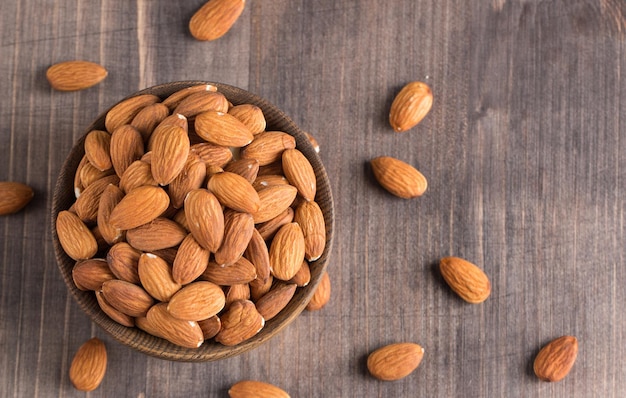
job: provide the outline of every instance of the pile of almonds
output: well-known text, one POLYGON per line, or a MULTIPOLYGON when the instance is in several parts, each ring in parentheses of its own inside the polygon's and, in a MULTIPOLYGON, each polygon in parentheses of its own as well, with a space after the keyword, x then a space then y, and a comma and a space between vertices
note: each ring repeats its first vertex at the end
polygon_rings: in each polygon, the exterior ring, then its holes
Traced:
POLYGON ((315 172, 307 158, 297 149, 294 137, 281 131, 266 131, 266 121, 260 108, 251 104, 234 105, 213 85, 197 85, 178 91, 163 99, 151 94, 141 94, 118 103, 105 116, 105 130, 93 130, 86 135, 84 143, 85 154, 75 173, 74 184, 76 200, 69 209, 59 212, 56 221, 58 238, 66 254, 76 261, 72 274, 76 286, 82 290, 93 291, 101 309, 115 321, 127 327, 136 327, 183 347, 197 348, 210 338, 226 346, 236 345, 254 336, 289 303, 298 288, 307 285, 310 279, 309 263, 321 257, 326 243, 326 226, 321 208, 315 201, 317 189, 315 172))

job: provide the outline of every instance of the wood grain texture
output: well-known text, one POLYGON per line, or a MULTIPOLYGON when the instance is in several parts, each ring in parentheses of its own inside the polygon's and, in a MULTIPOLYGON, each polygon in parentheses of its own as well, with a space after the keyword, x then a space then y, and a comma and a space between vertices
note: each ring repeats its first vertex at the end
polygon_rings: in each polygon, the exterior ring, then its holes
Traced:
POLYGON ((231 31, 215 42, 196 42, 187 31, 187 22, 204 1, 118 0, 6 0, 0 18, 0 180, 21 181, 34 187, 35 197, 24 211, 0 219, 0 397, 83 397, 69 383, 68 370, 73 354, 88 337, 97 336, 107 344, 110 365, 102 385, 89 396, 166 397, 197 396, 226 397, 229 386, 245 378, 275 383, 294 397, 591 397, 621 397, 626 395, 624 288, 626 277, 625 213, 626 121, 626 3, 620 0, 436 0, 250 1, 231 31), (215 363, 173 363, 152 358, 123 346, 90 322, 66 289, 54 259, 49 214, 56 177, 73 144, 97 115, 130 93, 158 83, 194 79, 217 81, 244 88, 271 101, 318 140, 333 190, 336 214, 336 235, 330 267, 332 301, 321 311, 304 313, 282 333, 254 351, 215 363), (447 288, 436 267, 439 258, 450 255, 464 257, 484 269, 492 281, 492 296, 482 305, 467 305, 447 288), (407 378, 393 383, 380 382, 367 375, 366 354, 383 345, 401 341, 414 341, 426 349, 421 366, 407 378), (415 166, 430 182, 424 197, 408 201, 393 197, 376 184, 367 162, 381 155, 396 157, 415 166), (386 120, 394 94, 411 79, 427 82, 435 93, 432 111, 417 127, 405 134, 394 133, 386 120), (580 346, 577 361, 567 379, 553 384, 539 382, 532 373, 532 361, 543 344, 565 333, 577 336, 580 346), (101 63, 110 73, 101 84, 77 93, 54 92, 44 77, 49 65, 71 58, 101 63))

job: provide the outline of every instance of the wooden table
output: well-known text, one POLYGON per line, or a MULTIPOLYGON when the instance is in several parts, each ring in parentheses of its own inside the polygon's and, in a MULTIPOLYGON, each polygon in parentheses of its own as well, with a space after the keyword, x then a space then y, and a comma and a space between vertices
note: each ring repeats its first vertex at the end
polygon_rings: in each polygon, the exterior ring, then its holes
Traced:
POLYGON ((626 292, 626 3, 622 0, 389 0, 316 1, 250 0, 231 32, 215 42, 196 42, 187 31, 188 20, 204 1, 110 0, 4 0, 0 17, 0 179, 27 183, 35 189, 35 198, 22 213, 0 217, 0 397, 61 397, 84 396, 70 385, 67 372, 75 350, 92 335, 106 342, 110 361, 103 383, 90 397, 226 397, 229 386, 243 378, 270 382, 296 397, 626 397, 626 292), (317 139, 333 186, 337 223, 331 265, 332 299, 322 311, 304 313, 279 336, 252 352, 214 363, 176 363, 149 357, 122 346, 90 322, 67 292, 54 260, 49 213, 56 176, 71 147, 95 117, 125 95, 161 82, 198 79, 229 83, 268 98, 317 139), (420 368, 400 382, 380 382, 369 376, 365 364, 368 352, 399 340, 417 342, 427 350, 420 368), (438 270, 438 259, 449 254, 466 258, 487 271, 493 287, 490 298, 481 305, 466 304, 449 290, 438 270), (405 201, 389 194, 375 182, 368 161, 385 154, 415 165, 427 178, 430 186, 423 197, 405 201), (387 119, 392 98, 406 82, 424 80, 434 91, 434 106, 423 122, 407 133, 393 133, 387 119), (581 351, 570 375, 560 383, 542 383, 533 375, 532 361, 542 345, 566 333, 578 337, 581 351), (44 77, 48 65, 71 59, 83 59, 103 64, 110 73, 103 83, 84 91, 65 93, 52 90, 44 77))

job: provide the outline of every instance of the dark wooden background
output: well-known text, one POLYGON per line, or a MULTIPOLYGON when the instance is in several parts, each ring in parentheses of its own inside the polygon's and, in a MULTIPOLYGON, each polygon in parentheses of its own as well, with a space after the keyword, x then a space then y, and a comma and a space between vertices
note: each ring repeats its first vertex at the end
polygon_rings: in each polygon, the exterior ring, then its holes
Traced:
POLYGON ((626 397, 626 201, 626 2, 622 0, 251 0, 230 33, 215 42, 197 42, 188 33, 187 22, 204 0, 171 1, 161 0, 3 0, 0 9, 0 178, 32 185, 37 195, 23 212, 0 218, 0 397, 83 397, 70 384, 67 371, 74 352, 89 336, 100 336, 108 346, 109 365, 105 380, 92 397, 226 397, 229 385, 245 378, 270 382, 296 397, 626 397), (324 310, 304 313, 281 334, 253 352, 215 363, 175 363, 148 357, 119 344, 90 322, 67 292, 54 260, 49 213, 57 173, 73 144, 96 116, 121 98, 137 90, 165 82, 198 79, 234 84, 267 98, 318 139, 334 192, 337 221, 331 265, 332 299, 324 310), (449 255, 464 257, 482 267, 492 280, 492 296, 482 305, 468 305, 448 290, 436 267, 439 258, 449 255), (425 196, 409 201, 393 197, 375 183, 367 161, 379 155, 394 156, 416 166, 430 181, 425 196), (417 342, 427 350, 420 368, 402 381, 380 382, 367 375, 366 354, 382 345, 401 341, 417 342), (393 133, 387 122, 388 109, 399 88, 413 79, 427 82, 435 92, 433 110, 419 126, 404 134, 393 133), (555 384, 539 382, 532 373, 532 360, 543 344, 566 333, 578 336, 581 351, 569 377, 555 384), (74 93, 54 92, 44 77, 49 65, 72 58, 100 62, 110 73, 97 87, 74 93))

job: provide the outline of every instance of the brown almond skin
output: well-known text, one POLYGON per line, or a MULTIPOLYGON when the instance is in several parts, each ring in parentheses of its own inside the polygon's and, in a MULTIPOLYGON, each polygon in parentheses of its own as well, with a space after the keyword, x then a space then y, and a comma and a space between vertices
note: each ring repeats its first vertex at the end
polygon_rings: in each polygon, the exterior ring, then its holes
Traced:
POLYGON ((3 181, 5 182, 0 182, 0 215, 6 215, 16 213, 25 207, 32 199, 34 195, 32 188, 25 184, 14 182, 3 181))
POLYGON ((219 333, 215 336, 215 340, 220 343, 227 346, 234 346, 256 335, 265 325, 265 321, 256 309, 255 304, 248 300, 240 300, 232 303, 227 311, 220 316, 222 327, 219 333))
POLYGON ((189 119, 193 118, 200 113, 211 110, 221 112, 228 112, 228 101, 222 93, 209 91, 201 91, 192 94, 183 99, 178 106, 174 109, 173 113, 182 115, 189 119))
POLYGON ((151 252, 179 245, 187 235, 187 231, 180 225, 171 219, 163 217, 158 217, 150 222, 129 230, 126 233, 126 240, 130 245, 139 250, 146 252, 151 252))
POLYGON ((102 171, 95 167, 88 161, 80 164, 76 171, 76 175, 80 180, 81 185, 82 183, 82 188, 86 188, 94 182, 103 178, 110 175, 115 174, 115 172, 112 168, 102 171))
POLYGON ((110 148, 111 136, 108 132, 100 130, 93 130, 87 134, 84 144, 85 153, 91 165, 102 171, 110 169, 112 166, 110 155, 110 148))
POLYGON ((76 214, 68 211, 62 211, 58 213, 56 223, 56 229, 59 241, 65 252, 68 256, 75 260, 80 260, 92 258, 97 252, 98 248, 98 244, 90 229, 84 224, 76 214))
POLYGON ((108 315, 111 319, 120 324, 127 327, 135 327, 135 318, 125 314, 119 311, 109 304, 104 297, 102 291, 95 291, 96 299, 100 307, 104 313, 108 315))
POLYGON ((223 167, 230 162, 233 156, 232 152, 228 147, 205 142, 203 143, 198 143, 191 146, 190 152, 197 155, 207 166, 212 165, 212 166, 223 167))
POLYGON ((330 278, 328 272, 324 272, 321 279, 320 283, 316 289, 309 303, 307 304, 306 309, 309 311, 316 311, 321 309, 329 302, 331 295, 331 283, 330 278))
POLYGON ((206 179, 206 165, 202 162, 198 156, 190 152, 187 160, 180 174, 170 183, 168 191, 171 201, 172 206, 177 209, 183 207, 186 196, 191 190, 200 188, 203 186, 206 179))
POLYGON ((171 267, 166 261, 154 254, 150 253, 142 253, 138 262, 138 273, 142 286, 151 296, 160 301, 165 302, 169 301, 182 287, 180 284, 173 280, 172 276, 171 267))
POLYGON ((203 280, 209 281, 221 286, 229 286, 239 284, 251 283, 256 277, 256 267, 249 261, 245 257, 241 257, 238 261, 231 265, 227 266, 221 266, 213 262, 209 262, 208 266, 201 276, 202 281, 203 280))
POLYGON ((135 161, 140 159, 144 154, 144 146, 143 139, 139 131, 130 125, 124 124, 115 129, 111 135, 110 151, 111 161, 116 174, 121 178, 128 167, 135 161))
POLYGON ((124 194, 117 185, 109 184, 101 194, 98 208, 97 219, 97 224, 101 235, 108 245, 113 245, 124 239, 124 233, 120 230, 110 225, 109 220, 111 212, 124 196, 124 194))
POLYGON ((296 147, 295 138, 287 133, 278 131, 265 131, 254 136, 254 140, 241 150, 241 158, 254 159, 258 160, 260 166, 266 166, 281 160, 283 151, 287 149, 292 149, 296 147))
POLYGON ((102 66, 93 62, 78 60, 74 60, 57 63, 49 67, 46 72, 46 77, 51 86, 56 90, 61 91, 76 91, 86 89, 96 85, 106 78, 108 71, 102 66))
POLYGON ((245 0, 210 0, 194 13, 189 22, 189 31, 194 38, 201 41, 209 41, 218 39, 227 33, 237 20, 243 11, 245 6, 245 0))
POLYGON ((288 393, 278 387, 268 383, 257 381, 246 380, 235 383, 229 390, 228 393, 230 398, 288 398, 290 397, 288 393))
POLYGON ((380 380, 387 381, 399 380, 407 376, 415 370, 421 363, 424 353, 424 349, 416 343, 396 343, 385 346, 378 349, 369 354, 367 361, 367 366, 369 371, 372 376, 380 380))
POLYGON ((547 344, 540 350, 535 359, 533 366, 534 372, 539 379, 549 382, 557 382, 563 379, 568 375, 576 360, 578 351, 578 340, 573 336, 563 336, 553 340, 547 344))
POLYGON ((203 320, 197 322, 201 329, 203 334, 204 340, 207 340, 215 337, 221 328, 221 321, 218 316, 214 316, 207 319, 203 320))
POLYGON ((281 227, 276 234, 273 239, 269 249, 270 263, 272 268, 272 272, 275 278, 285 281, 287 281, 294 277, 301 265, 305 254, 305 243, 302 231, 298 224, 292 222, 281 227))
POLYGON ((257 228, 263 239, 268 240, 272 239, 277 231, 284 225, 292 222, 294 217, 294 211, 290 206, 285 210, 279 214, 275 217, 265 222, 258 224, 257 228))
POLYGON ((422 82, 410 82, 401 89, 394 99, 391 106, 389 117, 389 121, 393 129, 397 132, 403 132, 412 128, 422 121, 431 109, 433 100, 433 95, 429 86, 422 82))
POLYGON ((190 146, 189 136, 185 130, 177 126, 170 125, 156 130, 152 136, 152 149, 151 170, 155 181, 163 186, 170 184, 182 171, 186 163, 189 154, 190 146))
POLYGON ((153 131, 165 118, 169 116, 169 110, 167 106, 162 103, 157 103, 148 105, 140 110, 129 124, 139 131, 145 143, 147 143, 153 131))
POLYGON ((314 170, 308 159, 299 150, 294 148, 295 149, 286 149, 282 155, 282 162, 284 174, 290 183, 297 188, 299 193, 305 200, 310 201, 315 200, 316 190, 316 178, 314 170))
POLYGON ((189 284, 172 296, 167 307, 168 312, 173 316, 178 319, 190 321, 198 321, 207 319, 218 314, 225 307, 225 295, 221 287, 213 283, 206 281, 200 281, 189 284))
POLYGON ((126 195, 112 211, 109 220, 111 225, 122 230, 126 230, 138 227, 153 220, 162 214, 169 207, 169 196, 161 187, 143 186, 133 190, 126 195))
POLYGON ((294 220, 301 226, 305 240, 305 255, 307 260, 314 261, 318 259, 323 253, 326 243, 326 230, 324 218, 322 211, 318 204, 313 201, 304 201, 298 205, 295 211, 294 220))
POLYGON ((158 96, 151 94, 142 94, 140 95, 134 96, 124 100, 113 106, 107 113, 105 117, 105 125, 106 129, 109 133, 113 133, 120 126, 131 123, 135 116, 145 107, 155 103, 160 102, 160 98, 158 96))
POLYGON ((251 237, 243 256, 250 261, 255 266, 257 275, 256 278, 266 282, 270 275, 270 269, 269 250, 265 241, 257 229, 253 229, 251 237))
POLYGON ((125 194, 135 188, 146 185, 157 186, 158 184, 152 175, 150 163, 140 160, 136 160, 126 168, 119 182, 119 187, 125 194))
POLYGON ((184 88, 173 93, 165 99, 164 99, 162 103, 167 106, 170 111, 172 111, 179 105, 182 100, 190 95, 198 92, 207 91, 217 91, 217 87, 209 84, 202 84, 184 88))
POLYGON ((172 272, 174 280, 182 285, 190 283, 199 277, 206 269, 208 265, 211 252, 203 248, 195 239, 192 234, 188 234, 182 242, 177 251, 173 264, 172 272))
POLYGON ((232 147, 241 147, 249 144, 254 138, 248 127, 233 116, 227 113, 216 111, 206 111, 197 115, 195 121, 195 128, 196 134, 208 142, 217 145, 232 147))
POLYGON ((244 213, 228 210, 225 214, 224 238, 221 246, 215 253, 214 258, 216 263, 221 266, 233 264, 242 256, 249 243, 255 228, 253 218, 249 213, 244 213))
POLYGON ((187 223, 191 233, 199 244, 207 250, 214 252, 218 250, 222 243, 224 235, 224 215, 220 203, 215 195, 204 189, 197 189, 189 192, 185 200, 185 215, 187 220, 195 220, 187 223))
POLYGON ((76 389, 82 391, 93 391, 100 385, 105 376, 107 365, 107 352, 104 343, 99 339, 95 337, 88 340, 78 349, 73 358, 70 366, 69 375, 70 380, 76 389))
POLYGON ((72 270, 72 277, 74 282, 78 289, 86 291, 87 290, 95 291, 100 290, 103 283, 108 280, 115 279, 115 276, 110 269, 106 260, 93 258, 91 259, 77 261, 72 270))
POLYGON ((140 328, 145 327, 150 330, 149 333, 165 339, 176 345, 188 348, 198 348, 203 344, 204 340, 203 332, 197 322, 181 320, 174 317, 167 311, 167 303, 158 303, 151 307, 146 316, 147 322, 142 321, 138 317, 136 321, 140 328), (143 324, 139 326, 140 322, 143 324))
POLYGON ((372 170, 377 181, 388 191, 394 195, 404 199, 411 199, 423 195, 427 188, 427 180, 419 171, 412 166, 400 160, 391 157, 383 156, 375 158, 371 162, 372 170))
POLYGON ((256 306, 258 311, 263 317, 267 321, 276 316, 281 310, 285 308, 295 294, 296 288, 296 284, 290 283, 279 283, 256 302, 256 306))
POLYGON ((92 183, 84 189, 74 204, 74 210, 80 219, 87 223, 96 222, 98 215, 100 200, 103 193, 110 184, 117 185, 120 179, 115 175, 110 175, 97 180, 92 183))
POLYGON ((241 104, 232 107, 227 112, 235 117, 247 126, 254 136, 255 135, 259 134, 266 130, 266 121, 262 111, 258 106, 251 104, 241 104))
POLYGON ((106 301, 119 311, 127 315, 134 317, 139 317, 146 316, 146 314, 154 302, 154 299, 140 286, 120 280, 110 280, 103 283, 102 288, 102 292, 106 301))
POLYGON ((139 284, 140 282, 138 271, 138 262, 141 255, 141 252, 131 246, 126 242, 119 242, 112 246, 107 253, 107 262, 114 275, 119 279, 135 284, 139 284))
POLYGON ((491 290, 491 284, 486 274, 480 268, 468 261, 460 258, 451 256, 440 259, 440 270, 443 277, 446 282, 454 292, 458 294, 462 299, 470 303, 475 304, 481 303, 489 297, 491 290))
POLYGON ((297 195, 297 188, 290 185, 272 185, 258 191, 258 195, 260 203, 258 210, 253 214, 255 224, 265 223, 281 215, 289 216, 289 214, 282 214, 291 206, 297 195))
POLYGON ((254 159, 238 159, 240 160, 233 161, 224 166, 223 170, 237 174, 242 176, 252 184, 255 180, 257 176, 259 168, 258 160, 254 159))
POLYGON ((213 175, 209 180, 207 186, 208 190, 216 196, 222 205, 240 212, 254 214, 259 210, 260 204, 259 194, 245 178, 237 174, 230 172, 224 172, 213 175))

